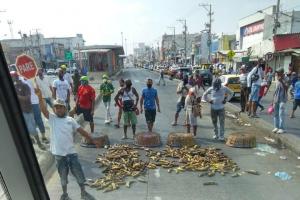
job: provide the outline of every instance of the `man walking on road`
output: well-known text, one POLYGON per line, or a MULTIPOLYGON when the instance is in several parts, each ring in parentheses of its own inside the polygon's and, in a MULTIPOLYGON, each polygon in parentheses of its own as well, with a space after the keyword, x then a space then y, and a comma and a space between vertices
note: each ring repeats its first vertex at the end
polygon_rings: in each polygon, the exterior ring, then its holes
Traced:
MULTIPOLYGON (((117 128, 120 128, 120 123, 122 115, 122 97, 119 97, 119 101, 118 99, 119 104, 116 104, 115 102, 115 106, 118 107, 118 113, 117 120, 117 124, 115 124, 116 129, 117 128), (121 105, 121 107, 119 106, 117 105, 121 105)), ((124 79, 121 78, 119 81, 119 85, 120 87, 118 91, 118 92, 124 87, 125 83, 124 79)))
POLYGON ((43 98, 48 105, 52 108, 53 107, 52 100, 53 90, 52 85, 48 77, 45 77, 43 73, 43 69, 39 69, 38 71, 38 75, 36 79, 36 83, 38 88, 41 90, 43 98))
POLYGON ((77 94, 78 97, 76 101, 76 114, 78 115, 83 114, 84 120, 90 123, 90 128, 92 135, 94 132, 94 123, 93 119, 95 103, 95 97, 96 97, 94 88, 88 84, 88 77, 86 76, 82 76, 80 80, 81 81, 81 85, 78 89, 78 93, 77 94))
POLYGON ((153 81, 153 80, 149 78, 147 80, 147 88, 143 89, 141 98, 140 102, 140 106, 141 114, 143 111, 143 106, 144 106, 146 122, 147 122, 148 130, 150 132, 154 131, 153 130, 153 126, 155 121, 156 115, 156 105, 157 107, 157 111, 160 112, 159 98, 158 97, 157 90, 153 88, 152 89, 153 81))
POLYGON ((73 84, 74 88, 73 86, 73 93, 75 101, 76 101, 78 89, 80 85, 80 79, 81 77, 78 70, 77 69, 74 71, 74 75, 72 76, 73 84))
MULTIPOLYGON (((36 141, 40 149, 44 150, 46 149, 45 147, 40 141, 37 130, 36 129, 36 122, 35 122, 31 104, 31 94, 30 87, 26 84, 21 81, 19 76, 18 76, 17 72, 11 70, 10 74, 12 78, 20 105, 21 107, 22 113, 29 133, 36 141)), ((32 138, 32 143, 36 143, 35 142, 32 138)))
POLYGON ((164 78, 164 71, 162 68, 160 71, 160 76, 158 84, 159 86, 161 81, 162 81, 164 86, 166 85, 164 78))
POLYGON ((175 119, 173 123, 172 122, 172 126, 176 126, 178 121, 180 111, 185 107, 185 99, 187 95, 189 90, 191 87, 188 83, 188 77, 186 74, 183 78, 183 80, 178 84, 176 93, 180 96, 177 102, 177 106, 175 115, 175 119))
POLYGON ((114 88, 111 82, 108 78, 108 76, 104 74, 102 77, 103 81, 103 82, 100 86, 100 93, 102 96, 102 100, 106 109, 106 115, 105 124, 109 124, 112 120, 111 113, 110 113, 111 95, 113 94, 114 90, 114 88))
POLYGON ((262 80, 263 72, 261 68, 261 64, 262 60, 259 60, 259 62, 257 62, 257 64, 251 71, 247 76, 247 83, 248 89, 251 88, 251 91, 249 97, 249 111, 248 115, 251 117, 255 118, 259 118, 258 117, 256 113, 257 109, 257 104, 259 96, 259 92, 262 80))
POLYGON ((274 128, 272 132, 280 134, 285 132, 285 109, 288 96, 287 92, 288 90, 288 84, 286 80, 285 82, 284 75, 284 70, 283 68, 279 68, 276 72, 277 76, 277 80, 273 97, 273 101, 272 102, 274 109, 274 128))
POLYGON ((298 106, 300 107, 300 74, 298 74, 298 79, 296 83, 294 85, 294 94, 293 107, 292 114, 291 112, 290 118, 295 118, 295 115, 294 114, 298 106))
POLYGON ((66 105, 69 112, 70 108, 70 86, 68 82, 64 78, 64 71, 61 69, 59 69, 58 75, 58 79, 54 80, 53 85, 53 97, 55 100, 58 99, 63 99, 66 103, 66 105))
POLYGON ((69 169, 76 179, 79 186, 81 190, 81 198, 87 200, 94 199, 90 194, 86 192, 85 187, 85 177, 75 149, 74 140, 74 132, 78 132, 89 141, 90 141, 98 146, 97 141, 93 140, 90 134, 83 129, 75 120, 67 115, 67 109, 66 105, 65 100, 61 99, 56 99, 54 102, 54 113, 50 113, 47 108, 42 98, 41 92, 37 91, 42 112, 47 120, 48 118, 50 129, 50 149, 51 153, 55 156, 56 164, 62 187, 63 193, 60 199, 63 200, 69 200, 67 191, 68 177, 69 169))
POLYGON ((213 83, 213 86, 209 88, 205 91, 203 95, 203 99, 211 104, 211 117, 214 128, 214 134, 213 138, 215 139, 219 139, 220 141, 224 141, 225 127, 225 112, 224 107, 225 103, 229 101, 232 97, 233 96, 233 92, 228 88, 224 86, 222 86, 222 83, 220 78, 216 78, 213 83), (220 131, 219 133, 218 124, 218 120, 219 119, 220 127, 220 131), (210 93, 210 99, 208 96, 210 93))
POLYGON ((70 70, 70 67, 68 70, 66 65, 61 65, 61 69, 63 70, 64 74, 64 80, 65 80, 69 83, 71 91, 73 90, 73 80, 69 70, 70 70))
POLYGON ((133 138, 135 138, 136 127, 137 121, 136 113, 135 113, 139 99, 139 95, 134 87, 132 87, 132 83, 130 79, 129 79, 125 81, 125 87, 120 90, 114 98, 115 102, 118 106, 123 108, 124 128, 124 135, 122 139, 127 139, 127 127, 131 124, 133 132, 133 138), (119 104, 119 98, 122 97, 122 105, 119 104), (134 95, 135 97, 135 102, 134 99, 134 95))

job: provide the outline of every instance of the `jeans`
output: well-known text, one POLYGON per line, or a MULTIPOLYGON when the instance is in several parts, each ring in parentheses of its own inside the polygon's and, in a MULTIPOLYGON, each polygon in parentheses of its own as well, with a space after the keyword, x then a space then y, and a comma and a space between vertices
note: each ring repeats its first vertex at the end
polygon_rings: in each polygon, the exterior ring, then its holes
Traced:
POLYGON ((27 129, 29 133, 29 134, 34 136, 38 135, 38 133, 36 129, 36 123, 34 119, 34 116, 32 112, 27 113, 23 112, 23 115, 27 129))
POLYGON ((275 103, 274 106, 274 127, 280 129, 285 129, 285 103, 281 102, 279 103, 275 103))
POLYGON ((35 122, 36 122, 36 124, 38 127, 41 133, 45 133, 45 127, 42 119, 41 112, 39 105, 40 104, 32 104, 32 108, 35 122))
POLYGON ((244 112, 245 112, 246 105, 248 100, 249 96, 248 88, 246 87, 242 87, 241 85, 241 95, 240 99, 241 111, 244 112))
POLYGON ((159 86, 161 81, 162 81, 164 86, 166 84, 164 79, 165 78, 160 76, 158 84, 159 86))
POLYGON ((78 184, 81 186, 83 186, 85 182, 85 178, 80 162, 79 164, 78 155, 76 154, 69 154, 65 156, 61 156, 55 155, 56 165, 60 178, 61 184, 62 186, 66 186, 68 183, 68 176, 69 170, 70 168, 71 172, 76 179, 78 184))
POLYGON ((225 110, 223 109, 215 110, 211 109, 211 117, 214 128, 214 132, 217 137, 220 136, 220 137, 224 137, 224 132, 225 128, 224 130, 225 118, 225 110), (217 121, 218 123, 218 119, 219 117, 220 129, 220 134, 218 134, 218 126, 217 121))
POLYGON ((259 96, 257 103, 257 106, 261 108, 262 109, 264 109, 264 106, 260 104, 260 102, 262 98, 262 96, 259 96))
POLYGON ((108 101, 107 102, 103 102, 106 109, 106 120, 110 120, 111 119, 110 108, 110 103, 112 102, 108 101))

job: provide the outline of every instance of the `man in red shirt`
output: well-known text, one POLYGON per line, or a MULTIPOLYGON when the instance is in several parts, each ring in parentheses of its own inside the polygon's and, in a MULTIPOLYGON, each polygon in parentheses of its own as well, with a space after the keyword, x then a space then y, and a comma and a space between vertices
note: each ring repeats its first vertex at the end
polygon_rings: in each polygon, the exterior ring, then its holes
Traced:
POLYGON ((76 106, 76 114, 78 115, 82 113, 85 121, 88 121, 90 124, 91 133, 95 132, 94 131, 94 126, 93 117, 94 113, 95 95, 95 91, 93 87, 88 84, 88 78, 87 76, 82 76, 81 79, 80 77, 81 85, 78 89, 77 95, 76 106))

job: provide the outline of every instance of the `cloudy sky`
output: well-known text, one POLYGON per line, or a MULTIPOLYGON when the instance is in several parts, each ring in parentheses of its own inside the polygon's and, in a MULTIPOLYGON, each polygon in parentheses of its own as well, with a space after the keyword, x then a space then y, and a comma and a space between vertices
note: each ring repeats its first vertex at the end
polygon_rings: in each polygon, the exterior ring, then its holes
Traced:
MULTIPOLYGON (((169 27, 175 26, 177 33, 182 32, 182 24, 176 20, 181 19, 186 19, 189 33, 199 32, 204 29, 204 24, 208 21, 207 12, 204 8, 197 6, 200 4, 211 3, 214 11, 213 32, 220 33, 236 33, 238 20, 259 10, 267 7, 271 5, 276 4, 276 0, 214 0, 207 1, 197 0, 90 0, 41 0, 28 0, 24 1, 14 0, 2 0, 0 6, 0 11, 6 10, 6 12, 0 12, 0 39, 10 39, 10 32, 7 20, 13 21, 13 30, 15 38, 19 38, 18 30, 28 34, 36 29, 43 33, 45 37, 52 37, 75 36, 76 33, 82 33, 87 45, 96 44, 121 44, 121 32, 124 32, 124 40, 127 39, 127 45, 129 53, 132 51, 132 47, 137 45, 138 42, 144 42, 151 46, 156 46, 163 33, 173 33, 169 27)), ((300 10, 300 0, 281 0, 281 10, 300 10)))

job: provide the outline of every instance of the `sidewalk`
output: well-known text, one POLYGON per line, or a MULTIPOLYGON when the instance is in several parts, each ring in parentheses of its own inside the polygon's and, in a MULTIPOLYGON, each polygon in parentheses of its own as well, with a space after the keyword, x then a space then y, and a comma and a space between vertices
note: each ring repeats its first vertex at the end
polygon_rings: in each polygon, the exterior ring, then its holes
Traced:
MULTIPOLYGON (((36 144, 35 144, 33 145, 38 162, 42 173, 45 178, 46 175, 48 170, 50 169, 54 162, 54 158, 50 151, 49 150, 50 144, 44 146, 48 149, 44 151, 38 148, 36 144)), ((94 88, 96 92, 96 101, 95 103, 96 109, 99 104, 101 100, 101 96, 99 94, 99 87, 101 83, 102 80, 102 76, 103 72, 91 72, 87 75, 93 80, 90 80, 89 84, 94 87, 94 88)), ((84 125, 84 121, 82 115, 78 116, 75 116, 76 121, 82 126, 84 125)), ((46 137, 49 138, 49 128, 47 120, 44 117, 43 119, 46 130, 46 137)), ((72 108, 75 104, 75 103, 73 99, 73 94, 71 97, 71 106, 72 108)), ((117 76, 123 71, 119 71, 119 72, 114 75, 117 76)))

